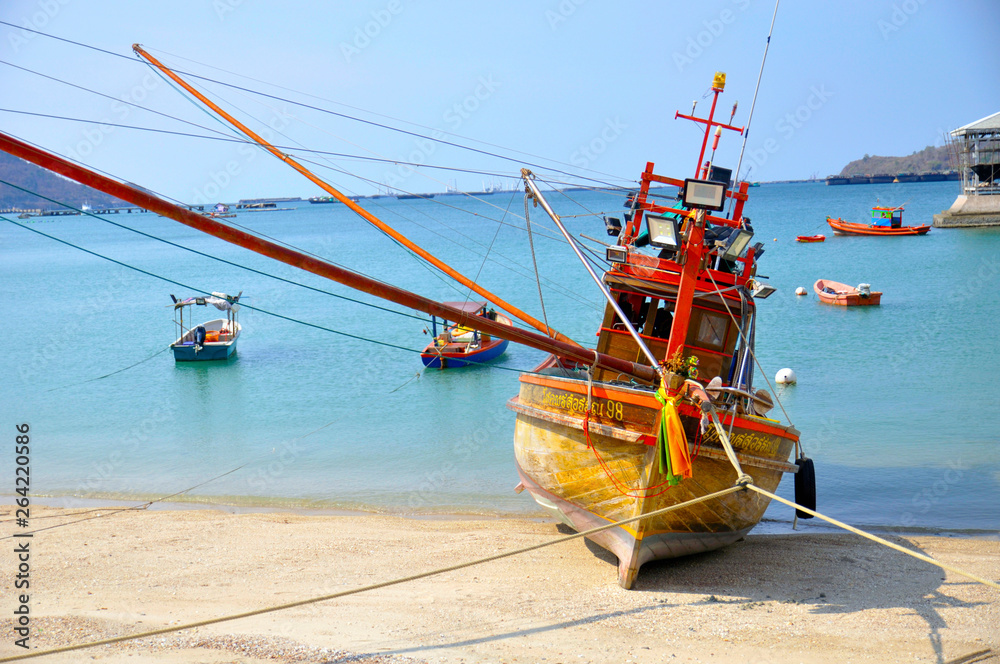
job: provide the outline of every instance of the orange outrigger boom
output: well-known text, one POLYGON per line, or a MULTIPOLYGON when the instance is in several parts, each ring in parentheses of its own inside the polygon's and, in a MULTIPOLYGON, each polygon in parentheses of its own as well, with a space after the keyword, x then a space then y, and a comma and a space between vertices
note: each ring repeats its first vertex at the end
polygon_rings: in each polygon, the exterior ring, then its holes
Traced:
POLYGON ((320 178, 288 155, 282 152, 236 119, 189 84, 147 52, 138 44, 133 44, 133 51, 158 69, 209 108, 242 132, 269 152, 287 164, 373 225, 449 276, 520 320, 558 340, 573 344, 577 343, 499 297, 463 275, 410 240, 366 210, 334 187, 320 178))

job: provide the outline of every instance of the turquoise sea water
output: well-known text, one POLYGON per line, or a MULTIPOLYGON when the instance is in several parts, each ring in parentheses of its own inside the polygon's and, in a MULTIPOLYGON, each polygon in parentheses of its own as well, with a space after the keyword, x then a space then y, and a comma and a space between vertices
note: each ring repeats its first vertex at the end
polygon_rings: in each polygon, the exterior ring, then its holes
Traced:
MULTIPOLYGON (((14 225, 0 221, 0 286, 3 295, 0 424, 12 443, 15 423, 30 422, 33 438, 31 475, 34 494, 131 498, 170 495, 245 464, 244 468, 191 492, 209 502, 400 511, 538 514, 528 494, 514 495, 513 414, 504 405, 517 390, 517 370, 535 367, 543 353, 513 345, 495 367, 423 372, 418 353, 373 344, 244 308, 238 358, 222 364, 176 364, 164 349, 175 338, 168 295, 187 296, 195 289, 243 293, 247 305, 346 333, 418 351, 426 343, 425 324, 228 266, 83 216, 14 225), (26 230, 36 229, 185 285, 174 285, 101 260, 26 230)), ((955 199, 956 182, 828 187, 821 184, 774 184, 752 189, 747 213, 766 249, 760 269, 779 290, 759 306, 758 355, 769 379, 782 367, 794 368, 800 383, 777 391, 808 452, 817 462, 819 510, 857 525, 996 532, 1000 527, 999 324, 1000 230, 934 229, 924 238, 833 237, 824 223, 826 214, 864 221, 872 205, 907 203, 905 223, 926 223, 955 199), (817 278, 868 284, 884 292, 881 308, 848 309, 819 305, 810 287, 817 278), (827 233, 825 244, 798 244, 795 235, 827 233), (809 296, 795 297, 796 286, 807 287, 809 296)), ((509 215, 497 231, 504 209, 523 210, 522 198, 500 194, 479 202, 453 196, 426 201, 383 199, 364 203, 423 246, 539 318, 541 314, 526 234, 509 215)), ((462 300, 467 296, 339 205, 299 205, 293 211, 242 213, 233 221, 380 279, 441 300, 462 300)), ((593 342, 602 309, 601 297, 565 244, 535 237, 547 315, 553 327, 584 342, 593 342)), ((203 252, 345 296, 375 300, 148 214, 116 216, 110 219, 203 252)), ((575 191, 573 200, 553 193, 553 205, 565 215, 621 210, 620 196, 575 191)), ((607 239, 602 222, 593 216, 567 219, 574 232, 607 239)), ((8 484, 0 493, 13 494, 13 452, 0 458, 8 484)), ((791 510, 772 504, 767 519, 787 522, 791 510)), ((793 495, 789 476, 779 493, 793 495)))

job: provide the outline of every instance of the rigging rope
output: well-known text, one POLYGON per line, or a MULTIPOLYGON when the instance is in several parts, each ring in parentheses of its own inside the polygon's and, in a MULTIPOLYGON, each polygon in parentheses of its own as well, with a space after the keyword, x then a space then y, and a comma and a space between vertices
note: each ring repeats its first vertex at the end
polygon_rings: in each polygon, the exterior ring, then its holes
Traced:
MULTIPOLYGON (((26 226, 4 216, 0 215, 0 220, 6 221, 16 226, 43 236, 102 259, 166 282, 208 296, 210 292, 156 274, 111 258, 35 229, 26 226)), ((409 352, 420 353, 420 350, 409 348, 356 335, 336 330, 272 312, 243 303, 240 303, 242 307, 278 318, 358 340, 409 352)))
MULTIPOLYGON (((597 179, 523 160, 441 139, 431 134, 423 134, 339 112, 285 98, 188 72, 176 70, 180 73, 202 80, 263 97, 291 104, 312 110, 395 132, 477 153, 522 165, 527 164, 544 170, 551 171, 613 187, 610 183, 597 179)), ((23 26, 19 26, 0 20, 0 24, 41 35, 46 37, 135 62, 145 63, 132 57, 79 42, 59 37, 23 26)), ((600 174, 602 173, 590 169, 580 169, 600 174)), ((501 148, 515 152, 520 152, 509 148, 501 148)), ((555 163, 562 163, 555 160, 547 159, 555 163)), ((609 174, 602 174, 608 177, 616 177, 609 174)))
POLYGON ((542 313, 547 335, 552 336, 551 328, 548 323, 544 302, 533 241, 529 211, 529 193, 526 191, 524 198, 524 203, 525 219, 529 243, 534 269, 542 313))
MULTIPOLYGON (((720 293, 720 299, 731 319, 734 323, 750 354, 773 394, 774 400, 778 404, 790 425, 794 427, 791 419, 780 400, 775 389, 768 378, 766 373, 760 363, 755 354, 751 344, 741 328, 739 323, 733 314, 724 298, 720 293)), ((705 270, 717 291, 721 290, 715 281, 710 270, 705 270)))
MULTIPOLYGON (((9 223, 97 257, 146 275, 204 295, 211 295, 208 291, 181 283, 103 255, 27 226, 0 214, 0 219, 9 223)), ((361 341, 418 354, 422 353, 422 349, 413 349, 337 330, 241 303, 242 307, 281 319, 361 341)), ((536 373, 533 371, 520 369, 494 364, 488 364, 492 360, 481 361, 470 358, 462 358, 465 362, 479 366, 484 366, 490 369, 511 371, 519 373, 536 373)))
POLYGON ((70 205, 16 185, 0 178, 0 183, 38 197, 66 208, 109 224, 171 246, 232 266, 267 277, 341 299, 398 315, 414 319, 426 323, 427 319, 404 312, 398 311, 352 298, 288 279, 217 257, 153 235, 113 221, 107 218, 88 211, 76 208, 70 205))

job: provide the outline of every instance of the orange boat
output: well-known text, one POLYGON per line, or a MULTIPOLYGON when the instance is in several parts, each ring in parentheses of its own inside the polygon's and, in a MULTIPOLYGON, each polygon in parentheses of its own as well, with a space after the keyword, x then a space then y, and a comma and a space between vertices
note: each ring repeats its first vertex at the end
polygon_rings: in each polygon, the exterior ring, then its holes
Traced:
POLYGON ((826 240, 825 235, 817 234, 819 235, 805 236, 797 236, 797 241, 800 242, 810 243, 811 242, 822 242, 826 240))
POLYGON ((867 225, 845 221, 839 218, 827 217, 827 222, 833 229, 836 234, 847 235, 872 235, 879 236, 924 235, 930 230, 930 225, 912 226, 903 226, 902 221, 903 206, 891 207, 874 206, 872 210, 872 223, 867 225))
POLYGON ((820 279, 815 282, 814 289, 821 302, 834 305, 849 306, 879 305, 882 293, 878 291, 870 291, 870 284, 860 284, 856 287, 833 281, 820 279))

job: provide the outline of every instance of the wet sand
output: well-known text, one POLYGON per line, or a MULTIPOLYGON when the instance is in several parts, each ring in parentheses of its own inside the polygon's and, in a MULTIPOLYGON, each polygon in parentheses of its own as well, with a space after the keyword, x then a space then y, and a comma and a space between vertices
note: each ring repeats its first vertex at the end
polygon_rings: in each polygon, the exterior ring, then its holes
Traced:
MULTIPOLYGON (((721 551, 643 566, 634 591, 617 587, 615 558, 596 546, 577 540, 459 571, 321 603, 157 637, 32 660, 58 662, 547 662, 713 662, 730 663, 951 662, 977 652, 993 651, 972 661, 1000 661, 1000 592, 852 535, 753 535, 721 551)), ((186 623, 327 594, 434 569, 557 538, 571 531, 552 523, 515 519, 409 519, 378 515, 320 516, 278 513, 232 514, 214 510, 129 511, 37 533, 31 540, 31 646, 40 649, 186 623)), ((888 538, 991 580, 1000 580, 1000 539, 888 538)), ((10 625, 17 560, 9 538, 0 559, 4 624, 10 625)), ((73 518, 42 518, 69 511, 33 506, 32 527, 41 529, 73 518)), ((23 653, 5 627, 0 656, 23 653)), ((12 507, 1 508, 4 538, 14 532, 12 507)))

